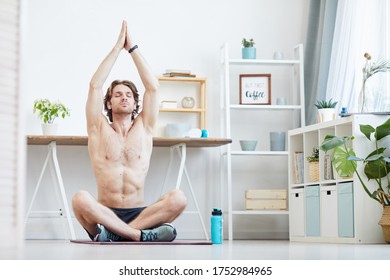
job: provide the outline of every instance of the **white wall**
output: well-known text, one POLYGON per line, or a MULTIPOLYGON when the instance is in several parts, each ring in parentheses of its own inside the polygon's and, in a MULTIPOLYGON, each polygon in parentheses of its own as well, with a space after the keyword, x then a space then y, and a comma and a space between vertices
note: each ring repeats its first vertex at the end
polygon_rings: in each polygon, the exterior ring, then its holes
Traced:
MULTIPOLYGON (((26 11, 22 33, 22 73, 23 107, 25 111, 26 134, 41 134, 40 121, 32 112, 33 101, 37 98, 58 99, 71 108, 71 117, 60 121, 59 135, 86 135, 84 109, 88 88, 88 82, 101 61, 114 45, 118 36, 122 19, 127 20, 131 35, 148 61, 157 76, 169 68, 191 69, 193 73, 208 78, 208 126, 210 137, 220 137, 220 105, 219 72, 220 46, 225 42, 229 43, 232 56, 240 57, 242 37, 255 38, 258 58, 271 58, 275 50, 284 52, 286 58, 292 57, 292 47, 299 43, 304 43, 308 5, 309 0, 251 0, 229 1, 220 0, 208 1, 204 0, 192 1, 168 0, 164 1, 118 0, 105 1, 101 0, 62 1, 58 0, 26 0, 22 2, 26 11)), ((205 218, 208 223, 209 210, 218 203, 219 194, 215 189, 219 183, 218 150, 203 149, 189 151, 189 171, 193 178, 193 184, 196 188, 201 207, 206 210, 205 218)), ((65 148, 60 148, 60 164, 64 166, 63 174, 69 197, 80 188, 85 188, 94 193, 94 181, 85 148, 65 148), (75 162, 82 167, 75 167, 75 162)), ((158 198, 152 186, 160 186, 165 170, 158 167, 167 164, 168 149, 157 148, 154 153, 147 183, 147 193, 158 198)), ((45 151, 44 147, 29 147, 28 154, 27 193, 29 197, 37 179, 45 151)), ((143 91, 128 53, 122 52, 106 84, 117 78, 134 80, 143 91)), ((288 227, 286 219, 279 222, 270 221, 269 226, 264 232, 278 231, 287 236, 288 227)), ((177 222, 184 225, 185 231, 200 233, 184 220, 177 222)), ((46 205, 51 198, 45 197, 40 204, 46 205)), ((249 226, 247 232, 260 231, 249 226)))

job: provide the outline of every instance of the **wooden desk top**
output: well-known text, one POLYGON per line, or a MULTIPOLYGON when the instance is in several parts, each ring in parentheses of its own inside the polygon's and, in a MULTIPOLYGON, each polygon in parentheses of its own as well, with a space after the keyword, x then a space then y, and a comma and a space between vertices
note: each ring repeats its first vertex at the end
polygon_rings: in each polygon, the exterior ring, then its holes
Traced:
MULTIPOLYGON (((220 138, 171 138, 153 137, 153 147, 170 147, 179 144, 184 143, 188 147, 216 147, 221 146, 232 143, 232 139, 220 138)), ((33 135, 27 135, 27 145, 47 145, 51 142, 55 140, 57 145, 83 146, 86 146, 88 143, 88 136, 55 136, 33 135)))

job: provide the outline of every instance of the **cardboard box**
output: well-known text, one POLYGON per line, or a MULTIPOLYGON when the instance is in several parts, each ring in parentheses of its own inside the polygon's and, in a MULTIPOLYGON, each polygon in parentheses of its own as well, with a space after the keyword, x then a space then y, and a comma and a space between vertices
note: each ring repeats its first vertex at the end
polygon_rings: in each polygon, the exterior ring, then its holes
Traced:
POLYGON ((265 189, 260 190, 256 189, 257 190, 246 190, 245 195, 245 206, 247 210, 287 210, 287 190, 282 189, 268 190, 263 190, 265 189))

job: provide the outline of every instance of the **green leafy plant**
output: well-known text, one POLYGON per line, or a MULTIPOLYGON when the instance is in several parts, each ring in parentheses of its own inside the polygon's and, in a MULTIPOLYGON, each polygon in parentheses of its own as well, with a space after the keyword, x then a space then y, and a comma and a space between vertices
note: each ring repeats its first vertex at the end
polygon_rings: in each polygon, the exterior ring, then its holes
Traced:
POLYGON ((331 99, 327 101, 325 100, 317 100, 317 101, 314 105, 319 109, 331 108, 335 108, 338 102, 336 101, 332 101, 332 97, 331 99))
POLYGON ((244 48, 254 47, 255 42, 254 42, 253 38, 252 38, 248 40, 244 38, 242 40, 242 44, 244 48))
POLYGON ((390 206, 390 158, 385 153, 388 146, 380 147, 380 143, 385 142, 382 140, 390 135, 390 119, 389 119, 375 128, 370 125, 360 125, 360 130, 369 142, 374 143, 375 149, 366 156, 365 158, 357 157, 352 147, 347 146, 347 142, 354 140, 354 136, 347 136, 341 137, 330 135, 326 136, 320 147, 325 153, 333 149, 331 156, 334 168, 341 177, 351 177, 355 172, 365 191, 370 197, 384 206, 390 206), (364 165, 363 172, 366 176, 367 182, 371 180, 375 181, 377 187, 372 191, 357 169, 358 162, 360 162, 364 165))
POLYGON ((317 148, 313 148, 313 150, 312 155, 311 155, 305 158, 309 161, 307 162, 319 162, 319 149, 317 148))
POLYGON ((70 110, 66 106, 59 102, 51 102, 50 100, 46 99, 36 99, 34 102, 33 113, 36 113, 43 122, 44 123, 53 123, 56 118, 61 117, 64 119, 65 117, 70 116, 70 110))

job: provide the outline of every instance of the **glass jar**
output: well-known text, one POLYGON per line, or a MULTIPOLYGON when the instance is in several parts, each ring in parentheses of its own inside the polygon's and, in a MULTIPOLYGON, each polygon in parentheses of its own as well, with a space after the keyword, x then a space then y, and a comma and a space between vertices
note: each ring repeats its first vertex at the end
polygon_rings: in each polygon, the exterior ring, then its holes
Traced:
POLYGON ((185 97, 183 98, 181 103, 183 108, 193 108, 195 104, 195 99, 192 97, 185 97))

